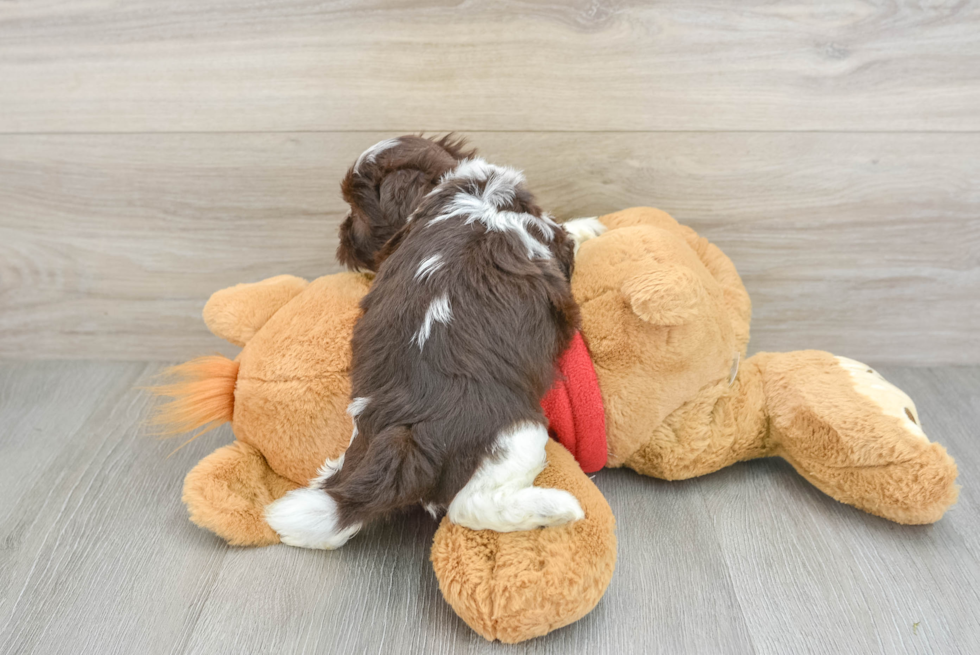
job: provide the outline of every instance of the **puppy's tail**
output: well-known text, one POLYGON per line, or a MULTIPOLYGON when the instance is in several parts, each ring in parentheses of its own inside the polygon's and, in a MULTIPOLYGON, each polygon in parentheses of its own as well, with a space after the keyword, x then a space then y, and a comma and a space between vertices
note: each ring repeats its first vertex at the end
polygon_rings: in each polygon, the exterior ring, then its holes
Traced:
POLYGON ((148 389, 154 396, 171 399, 158 405, 149 423, 160 429, 160 435, 169 436, 199 430, 194 438, 232 419, 234 407, 234 394, 239 368, 239 363, 219 355, 197 358, 169 369, 163 374, 173 379, 172 383, 155 386, 148 389))

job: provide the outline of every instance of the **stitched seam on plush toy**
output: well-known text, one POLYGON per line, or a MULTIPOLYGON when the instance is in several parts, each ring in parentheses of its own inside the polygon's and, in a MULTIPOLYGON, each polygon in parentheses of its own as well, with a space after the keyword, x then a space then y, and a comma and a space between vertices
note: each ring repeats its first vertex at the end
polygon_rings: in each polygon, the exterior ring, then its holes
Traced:
POLYGON ((745 365, 752 365, 756 370, 760 383, 762 394, 762 407, 761 409, 764 414, 764 426, 765 431, 761 439, 764 456, 781 456, 778 452, 780 449, 777 443, 774 447, 773 439, 772 417, 769 408, 769 395, 767 385, 767 371, 764 371, 762 362, 756 357, 745 359, 745 365))
POLYGON ((493 601, 492 606, 492 614, 490 618, 490 623, 494 638, 499 640, 498 623, 499 612, 498 603, 500 596, 496 583, 497 579, 496 572, 500 547, 500 539, 498 535, 492 553, 491 578, 491 589, 493 601))
MULTIPOLYGON (((706 383, 703 387, 700 388, 694 398, 686 401, 676 408, 665 417, 659 426, 654 428, 654 432, 661 428, 668 430, 672 435, 676 435, 678 432, 675 426, 668 425, 668 420, 679 412, 687 405, 696 402, 699 395, 711 386, 719 384, 718 380, 706 383)), ((623 463, 617 466, 626 465, 638 453, 649 445, 649 440, 640 444, 635 448, 626 456, 621 459, 623 463)), ((718 405, 725 397, 724 392, 712 406, 708 414, 709 416, 713 414, 718 405)), ((705 442, 698 454, 705 452, 710 446, 710 442, 705 442)), ((734 435, 728 448, 734 448, 735 442, 734 435)), ((607 449, 609 448, 608 431, 607 427, 607 449)))

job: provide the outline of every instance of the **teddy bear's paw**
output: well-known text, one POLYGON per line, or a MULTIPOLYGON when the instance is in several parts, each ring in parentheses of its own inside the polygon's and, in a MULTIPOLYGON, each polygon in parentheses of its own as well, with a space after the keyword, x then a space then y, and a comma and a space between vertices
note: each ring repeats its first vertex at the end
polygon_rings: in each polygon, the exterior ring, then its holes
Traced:
POLYGON ((557 526, 583 519, 585 515, 577 499, 567 491, 549 488, 532 487, 517 490, 510 493, 468 494, 464 488, 449 506, 448 517, 453 523, 475 530, 493 530, 497 532, 512 532, 557 526))
MULTIPOLYGON (((608 503, 568 451, 556 441, 549 440, 545 446, 548 464, 525 490, 540 501, 552 503, 552 510, 567 509, 569 518, 581 518, 555 527, 507 532, 467 529, 445 516, 433 540, 431 555, 434 570, 444 597, 464 621, 486 639, 514 643, 540 636, 578 620, 596 606, 612 578, 616 559, 615 521, 608 503), (562 491, 560 495, 539 492, 562 491), (576 502, 568 503, 568 495, 576 502)), ((558 518, 561 511, 551 511, 548 516, 558 518)))
POLYGON ((574 250, 576 255, 581 244, 588 240, 599 236, 607 231, 607 227, 595 217, 589 217, 587 218, 579 218, 566 221, 562 225, 574 241, 574 250))
POLYGON ((850 375, 856 391, 875 403, 885 415, 899 419, 907 431, 916 437, 929 442, 928 438, 922 429, 918 414, 914 403, 906 393, 888 381, 871 367, 852 359, 838 356, 837 361, 850 375))
POLYGON ((332 550, 341 547, 355 534, 360 530, 361 525, 357 524, 342 528, 339 524, 337 505, 330 495, 319 489, 309 487, 293 490, 267 507, 265 514, 267 522, 279 535, 282 542, 295 547, 332 550))

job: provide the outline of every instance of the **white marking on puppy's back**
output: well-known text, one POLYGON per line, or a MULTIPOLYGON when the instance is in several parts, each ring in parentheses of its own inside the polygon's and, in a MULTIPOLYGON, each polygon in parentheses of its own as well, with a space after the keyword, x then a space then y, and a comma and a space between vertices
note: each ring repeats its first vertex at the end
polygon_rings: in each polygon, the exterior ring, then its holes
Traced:
MULTIPOLYGON (((510 232, 516 235, 527 250, 528 257, 550 258, 552 252, 528 231, 528 227, 532 225, 541 226, 536 217, 530 214, 507 211, 498 211, 486 219, 481 221, 489 231, 510 232)), ((475 219, 471 217, 465 222, 472 223, 475 219)))
MULTIPOLYGON (((355 397, 348 406, 347 411, 348 415, 353 419, 353 430, 348 444, 352 443, 359 433, 357 419, 368 405, 370 401, 370 397, 355 397)), ((341 466, 343 462, 343 455, 339 457, 341 466)))
POLYGON ((492 175, 488 178, 481 194, 483 201, 497 208, 513 201, 516 194, 517 187, 524 182, 524 176, 520 171, 507 167, 496 167, 492 175))
POLYGON ((447 295, 444 294, 432 300, 425 314, 422 324, 413 338, 413 340, 421 350, 430 335, 434 321, 446 325, 451 321, 452 316, 451 307, 447 295))
POLYGON ((420 263, 415 275, 415 279, 419 280, 419 279, 423 280, 430 276, 443 266, 442 256, 438 253, 427 258, 420 263))
POLYGON ((366 408, 370 402, 370 397, 355 397, 348 406, 347 411, 348 415, 356 419, 366 408))
POLYGON ((545 446, 549 437, 545 427, 539 423, 521 422, 499 433, 492 453, 450 503, 447 514, 451 522, 476 530, 489 529, 501 532, 507 532, 559 525, 584 518, 584 513, 576 497, 564 490, 534 487, 532 483, 547 464, 545 446))
POLYGON ((477 181, 485 181, 493 174, 508 171, 515 186, 524 182, 524 175, 515 169, 490 164, 480 157, 470 159, 465 159, 459 162, 456 167, 445 173, 441 178, 441 182, 457 179, 471 179, 477 181))
POLYGON ((400 143, 400 138, 396 137, 383 140, 375 144, 363 152, 356 161, 354 167, 354 172, 357 173, 361 165, 365 163, 370 163, 376 160, 377 156, 382 152, 395 146, 400 143))
POLYGON ((445 212, 429 221, 431 225, 456 217, 464 217, 467 225, 479 221, 488 231, 509 232, 515 234, 526 249, 529 258, 551 258, 551 251, 528 231, 532 225, 539 230, 545 240, 550 241, 554 239, 554 229, 558 226, 548 217, 539 218, 529 214, 499 209, 513 201, 518 187, 526 180, 521 172, 512 168, 492 165, 479 158, 463 161, 454 169, 443 176, 442 182, 459 179, 466 179, 484 183, 482 190, 476 191, 466 190, 456 193, 445 212))

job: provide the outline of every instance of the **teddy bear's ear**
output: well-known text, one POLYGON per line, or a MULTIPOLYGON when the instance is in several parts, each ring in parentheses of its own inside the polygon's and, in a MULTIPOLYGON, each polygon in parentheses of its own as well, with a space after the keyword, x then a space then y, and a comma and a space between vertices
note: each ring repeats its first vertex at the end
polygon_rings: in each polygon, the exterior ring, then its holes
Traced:
POLYGON ((703 284, 690 268, 671 264, 662 264, 639 273, 625 281, 621 289, 628 299, 635 314, 645 321, 655 325, 670 326, 680 325, 689 322, 696 317, 708 294, 703 284))
POLYGON ((276 312, 309 285, 306 280, 289 275, 280 275, 260 282, 241 284, 215 292, 206 304, 203 313, 205 323, 212 333, 238 346, 243 346, 265 323, 276 312))

